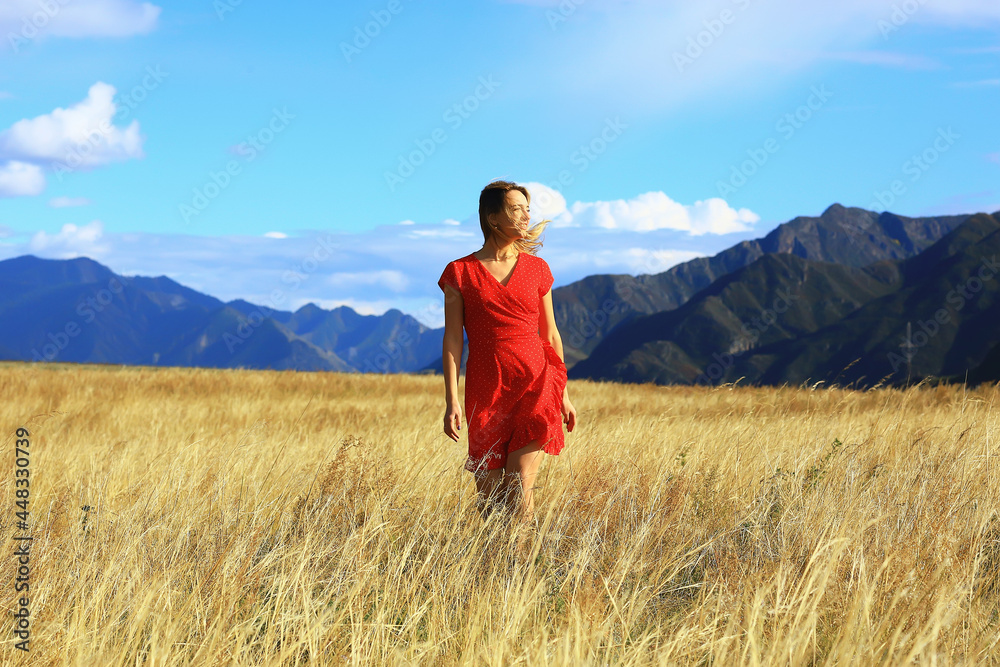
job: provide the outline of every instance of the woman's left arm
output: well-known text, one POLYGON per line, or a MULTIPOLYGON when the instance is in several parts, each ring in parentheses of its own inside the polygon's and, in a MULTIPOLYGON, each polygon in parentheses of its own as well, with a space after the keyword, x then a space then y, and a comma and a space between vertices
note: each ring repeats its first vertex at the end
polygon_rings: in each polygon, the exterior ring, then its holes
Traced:
MULTIPOLYGON (((565 358, 562 340, 555 321, 552 300, 552 293, 551 289, 541 298, 542 314, 539 323, 539 334, 542 339, 550 343, 560 358, 565 364, 565 358)), ((564 388, 564 397, 568 395, 567 390, 564 388)))
MULTIPOLYGON (((542 315, 539 321, 539 334, 542 339, 548 341, 565 364, 563 345, 555 322, 550 289, 541 299, 542 309, 542 315)), ((563 419, 567 427, 568 431, 572 432, 576 424, 576 410, 568 396, 568 384, 564 387, 562 399, 562 409, 563 419)))
POLYGON ((539 319, 539 334, 542 339, 550 343, 558 353, 560 358, 565 362, 561 338, 556 325, 552 300, 552 292, 550 289, 545 295, 541 297, 541 305, 542 315, 539 319))

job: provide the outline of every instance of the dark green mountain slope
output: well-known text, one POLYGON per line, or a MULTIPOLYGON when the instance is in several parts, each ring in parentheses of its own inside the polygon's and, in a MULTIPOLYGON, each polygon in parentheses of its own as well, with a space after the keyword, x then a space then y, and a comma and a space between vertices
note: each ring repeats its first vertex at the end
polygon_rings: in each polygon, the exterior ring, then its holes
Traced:
POLYGON ((666 384, 720 381, 738 359, 752 349, 791 340, 837 321, 875 297, 891 292, 901 281, 901 276, 892 265, 860 268, 807 260, 791 254, 768 254, 749 265, 720 279, 675 310, 639 317, 609 334, 588 358, 569 370, 569 377, 666 384))
POLYGON ((1000 340, 1000 220, 980 213, 921 255, 898 264, 905 283, 895 292, 872 301, 835 324, 789 343, 760 376, 762 383, 815 381, 871 387, 881 381, 894 385, 929 377, 947 378, 962 381, 967 372, 979 366, 1000 340))
POLYGON ((767 253, 788 253, 808 260, 860 267, 884 260, 898 260, 919 254, 970 216, 964 215, 918 218, 910 218, 886 212, 880 215, 860 208, 848 208, 834 203, 819 217, 798 217, 777 227, 763 238, 742 242, 712 257, 695 259, 676 266, 662 273, 635 277, 627 275, 594 275, 553 290, 553 302, 557 324, 563 339, 566 360, 568 368, 591 354, 607 333, 619 325, 642 315, 674 309, 721 277, 750 264, 767 253))
POLYGON ((658 383, 729 382, 773 384, 825 381, 866 386, 882 381, 905 383, 907 370, 913 379, 926 376, 956 376, 981 363, 1000 338, 1000 312, 995 304, 1000 276, 993 278, 993 256, 1000 257, 1000 223, 992 216, 978 213, 918 256, 899 261, 881 261, 860 269, 804 260, 792 255, 768 255, 712 285, 678 309, 636 319, 611 333, 589 358, 570 370, 570 377, 658 383), (902 347, 909 322, 914 347, 902 347))

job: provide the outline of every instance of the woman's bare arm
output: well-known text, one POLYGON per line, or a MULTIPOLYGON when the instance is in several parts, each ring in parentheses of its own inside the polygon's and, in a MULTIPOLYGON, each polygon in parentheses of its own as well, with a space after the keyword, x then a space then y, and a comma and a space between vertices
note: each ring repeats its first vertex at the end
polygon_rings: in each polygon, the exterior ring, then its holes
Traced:
POLYGON ((453 440, 458 441, 458 432, 461 428, 461 409, 459 401, 458 382, 461 360, 464 349, 464 303, 460 292, 449 285, 445 285, 445 330, 443 340, 443 370, 445 381, 446 404, 445 431, 453 440))
POLYGON ((541 298, 542 315, 540 318, 540 325, 539 334, 542 339, 550 343, 558 354, 565 363, 565 359, 562 340, 555 321, 552 302, 551 289, 541 298))
MULTIPOLYGON (((550 344, 565 364, 565 359, 562 341, 555 322, 551 291, 550 289, 541 299, 542 314, 540 319, 539 335, 550 344)), ((569 431, 572 432, 576 423, 576 409, 568 397, 568 383, 563 392, 563 415, 569 431)))

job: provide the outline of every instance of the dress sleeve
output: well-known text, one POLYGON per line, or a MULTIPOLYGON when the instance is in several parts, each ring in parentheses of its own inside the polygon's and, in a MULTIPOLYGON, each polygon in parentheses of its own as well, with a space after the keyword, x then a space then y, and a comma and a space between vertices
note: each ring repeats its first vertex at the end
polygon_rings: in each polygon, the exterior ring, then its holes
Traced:
POLYGON ((461 293, 462 280, 456 262, 452 261, 447 265, 438 281, 439 286, 444 292, 444 286, 449 285, 457 290, 461 293))
POLYGON ((554 282, 554 279, 549 266, 543 259, 542 259, 539 283, 539 298, 543 297, 551 288, 554 282))

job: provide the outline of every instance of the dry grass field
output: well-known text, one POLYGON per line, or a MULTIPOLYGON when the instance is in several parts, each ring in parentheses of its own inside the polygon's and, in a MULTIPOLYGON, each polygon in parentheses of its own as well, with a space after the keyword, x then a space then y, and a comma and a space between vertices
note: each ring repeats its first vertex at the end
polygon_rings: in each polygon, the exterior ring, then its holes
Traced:
POLYGON ((3 608, 15 609, 14 431, 23 425, 31 432, 31 652, 16 651, 9 613, 0 643, 2 664, 73 665, 644 664, 995 664, 1000 662, 1000 453, 997 446, 1000 390, 933 387, 857 392, 840 389, 624 386, 573 381, 569 388, 580 417, 562 455, 544 460, 536 499, 541 526, 521 552, 502 522, 482 523, 475 509, 471 476, 462 470, 467 442, 453 443, 442 432, 444 386, 441 377, 140 368, 0 363, 5 463, 0 481, 4 543, 3 608))

